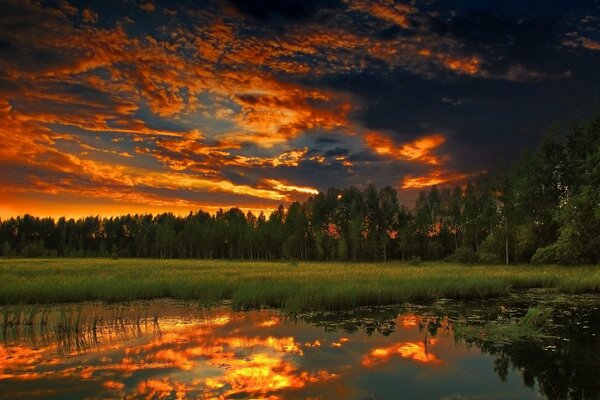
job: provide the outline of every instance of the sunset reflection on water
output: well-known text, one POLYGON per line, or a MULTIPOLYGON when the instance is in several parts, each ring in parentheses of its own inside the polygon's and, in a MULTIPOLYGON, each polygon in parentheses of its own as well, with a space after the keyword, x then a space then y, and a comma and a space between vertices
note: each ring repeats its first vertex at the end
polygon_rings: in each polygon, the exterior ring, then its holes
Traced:
MULTIPOLYGON (((288 319, 274 311, 235 312, 219 307, 200 318, 180 317, 176 314, 159 318, 157 324, 141 324, 127 334, 116 335, 109 330, 102 331, 93 345, 69 351, 60 348, 60 342, 36 344, 25 336, 0 345, 0 397, 11 398, 142 398, 146 399, 223 398, 359 398, 369 393, 370 380, 394 371, 413 374, 449 374, 448 364, 473 355, 456 346, 450 334, 444 328, 434 336, 425 327, 430 321, 413 314, 400 315, 392 322, 397 328, 389 335, 359 331, 326 330, 301 321, 288 319)), ((444 323, 435 322, 443 328, 444 323)))

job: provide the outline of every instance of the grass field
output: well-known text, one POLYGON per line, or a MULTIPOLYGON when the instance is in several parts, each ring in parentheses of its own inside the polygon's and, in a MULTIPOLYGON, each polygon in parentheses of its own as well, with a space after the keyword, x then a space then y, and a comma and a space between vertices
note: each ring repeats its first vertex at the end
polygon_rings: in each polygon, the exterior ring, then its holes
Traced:
POLYGON ((130 300, 168 298, 206 302, 232 300, 234 307, 245 308, 267 306, 285 309, 292 312, 312 310, 334 310, 367 305, 379 305, 430 300, 438 298, 480 298, 498 296, 516 288, 550 287, 565 293, 600 293, 600 267, 518 266, 470 266, 442 263, 427 263, 417 266, 411 266, 397 262, 379 263, 348 263, 302 262, 297 264, 270 262, 196 260, 105 259, 2 259, 0 263, 0 304, 39 304, 74 302, 96 300, 112 302, 130 300))

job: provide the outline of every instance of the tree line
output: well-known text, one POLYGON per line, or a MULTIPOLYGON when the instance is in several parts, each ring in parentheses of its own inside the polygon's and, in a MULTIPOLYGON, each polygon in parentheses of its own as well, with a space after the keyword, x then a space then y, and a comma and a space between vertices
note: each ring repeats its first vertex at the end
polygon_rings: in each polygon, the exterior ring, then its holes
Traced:
POLYGON ((462 262, 505 263, 600 263, 600 116, 584 124, 576 123, 561 131, 548 135, 536 151, 528 152, 509 170, 499 173, 482 175, 463 186, 448 188, 433 187, 420 193, 413 208, 399 204, 396 190, 389 186, 378 190, 370 184, 363 190, 353 187, 342 189, 331 188, 302 202, 294 202, 286 208, 281 205, 269 215, 246 213, 237 208, 219 211, 213 215, 200 210, 181 217, 170 213, 119 216, 110 218, 90 217, 79 219, 38 218, 28 215, 0 221, 0 252, 2 256, 115 257, 198 258, 210 259, 219 258, 259 260, 377 260, 398 259, 414 261, 447 259, 462 262))

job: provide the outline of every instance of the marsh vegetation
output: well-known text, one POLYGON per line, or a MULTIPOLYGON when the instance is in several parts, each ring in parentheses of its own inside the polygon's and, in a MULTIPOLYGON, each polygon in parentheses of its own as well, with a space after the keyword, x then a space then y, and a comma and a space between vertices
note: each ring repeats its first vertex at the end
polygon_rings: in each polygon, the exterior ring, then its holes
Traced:
POLYGON ((480 299, 504 295, 515 289, 546 288, 563 293, 600 293, 600 269, 592 267, 530 266, 506 266, 466 265, 443 263, 427 263, 418 265, 396 262, 381 263, 273 262, 255 262, 202 260, 90 259, 11 259, 0 261, 0 304, 30 304, 69 303, 85 301, 103 301, 112 302, 166 298, 198 301, 207 304, 228 300, 237 308, 273 307, 296 312, 311 310, 338 310, 359 306, 397 304, 446 298, 457 299, 480 299))

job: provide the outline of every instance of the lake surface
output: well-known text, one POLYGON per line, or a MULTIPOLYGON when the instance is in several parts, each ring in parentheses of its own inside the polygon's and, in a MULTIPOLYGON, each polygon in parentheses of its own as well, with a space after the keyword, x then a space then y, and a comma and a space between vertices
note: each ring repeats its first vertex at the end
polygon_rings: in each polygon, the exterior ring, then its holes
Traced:
POLYGON ((305 314, 293 318, 272 310, 234 311, 226 305, 208 309, 165 301, 112 305, 91 304, 31 309, 0 308, 5 320, 0 348, 0 398, 12 399, 129 398, 160 399, 208 398, 439 399, 600 399, 600 302, 595 296, 557 296, 542 292, 530 291, 501 299, 465 303, 443 300, 432 304, 360 309, 347 312, 305 314), (478 324, 491 320, 517 320, 530 307, 542 305, 554 310, 548 338, 507 343, 465 343, 454 338, 453 326, 458 323, 478 324))

